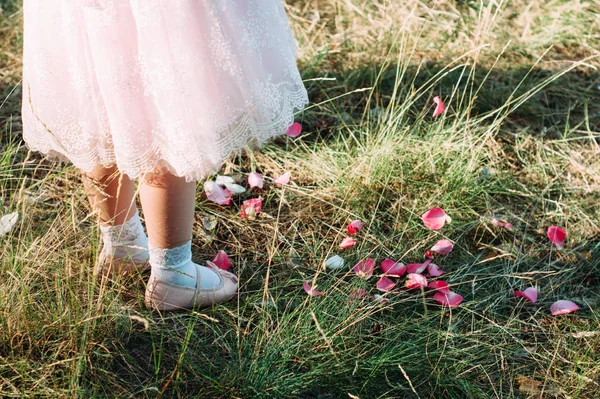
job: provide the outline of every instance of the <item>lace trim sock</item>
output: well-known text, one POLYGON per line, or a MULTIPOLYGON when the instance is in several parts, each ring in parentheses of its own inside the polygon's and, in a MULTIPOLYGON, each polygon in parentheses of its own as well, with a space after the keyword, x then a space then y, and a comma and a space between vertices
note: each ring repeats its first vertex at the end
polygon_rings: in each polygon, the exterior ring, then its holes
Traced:
MULTIPOLYGON (((166 249, 149 247, 149 251, 152 274, 158 280, 185 286, 192 287, 196 287, 196 264, 192 262, 191 251, 191 240, 184 245, 170 249, 166 249)), ((200 288, 211 288, 220 285, 220 278, 218 274, 206 267, 200 266, 201 273, 200 288)))
POLYGON ((105 256, 112 256, 113 258, 128 259, 138 263, 143 263, 148 260, 149 256, 148 249, 148 239, 140 220, 138 210, 136 209, 134 216, 121 225, 107 226, 99 226, 103 235, 103 247, 102 251, 105 256))

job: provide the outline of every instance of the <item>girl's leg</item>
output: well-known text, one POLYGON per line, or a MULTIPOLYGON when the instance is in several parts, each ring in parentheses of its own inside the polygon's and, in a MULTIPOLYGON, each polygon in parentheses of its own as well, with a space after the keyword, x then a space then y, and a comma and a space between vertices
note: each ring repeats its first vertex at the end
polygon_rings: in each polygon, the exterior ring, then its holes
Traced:
POLYGON ((121 174, 116 167, 106 168, 99 166, 90 172, 83 174, 83 181, 92 209, 99 215, 101 226, 107 226, 120 225, 134 216, 136 210, 134 182, 125 175, 121 174))
POLYGON ((147 238, 140 220, 135 202, 135 189, 134 182, 125 175, 121 174, 116 167, 105 168, 100 166, 90 172, 84 173, 82 178, 92 209, 98 216, 100 220, 100 226, 103 236, 103 247, 100 258, 100 270, 104 273, 108 273, 113 269, 125 273, 133 271, 135 266, 143 265, 148 260, 147 238))
POLYGON ((200 279, 202 288, 212 288, 217 286, 221 283, 219 275, 209 268, 201 266, 197 267, 191 258, 191 241, 194 218, 196 182, 186 182, 185 178, 175 176, 165 171, 158 169, 152 173, 147 174, 141 181, 140 192, 140 197, 149 236, 149 243, 150 261, 153 278, 159 281, 171 283, 182 286, 195 287, 197 279, 197 270, 201 273, 200 279))

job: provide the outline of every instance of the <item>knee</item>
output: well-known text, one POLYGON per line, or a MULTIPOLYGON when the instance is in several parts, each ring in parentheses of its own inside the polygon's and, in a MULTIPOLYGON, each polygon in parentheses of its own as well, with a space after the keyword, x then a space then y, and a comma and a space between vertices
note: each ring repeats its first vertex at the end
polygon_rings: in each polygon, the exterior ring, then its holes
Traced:
POLYGON ((174 177, 165 167, 158 165, 153 171, 145 173, 140 179, 143 184, 153 187, 162 188, 168 188, 169 184, 174 177))
POLYGON ((91 171, 87 172, 83 172, 84 177, 92 181, 99 182, 107 180, 110 180, 111 176, 115 176, 119 174, 116 166, 106 167, 99 165, 94 167, 91 171))

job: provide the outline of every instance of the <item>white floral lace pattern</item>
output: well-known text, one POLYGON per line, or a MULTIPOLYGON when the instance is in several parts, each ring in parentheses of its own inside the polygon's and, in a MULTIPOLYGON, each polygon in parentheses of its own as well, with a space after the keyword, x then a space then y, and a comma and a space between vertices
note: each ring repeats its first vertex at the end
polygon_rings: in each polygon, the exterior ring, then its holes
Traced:
POLYGON ((149 260, 152 265, 163 268, 176 268, 191 261, 192 257, 191 246, 192 242, 191 240, 181 246, 169 249, 154 248, 150 247, 149 250, 149 260))
POLYGON ((133 179, 160 166, 188 180, 200 180, 217 171, 227 157, 250 144, 261 144, 270 138, 284 133, 294 119, 294 114, 310 102, 296 64, 296 44, 281 0, 67 0, 24 0, 23 136, 29 148, 72 163, 86 172, 98 165, 115 165, 133 179))
POLYGON ((120 225, 104 226, 99 226, 103 235, 103 247, 100 256, 101 262, 109 257, 123 259, 129 259, 140 263, 145 262, 148 258, 148 239, 140 219, 138 210, 136 209, 134 216, 130 219, 120 225))

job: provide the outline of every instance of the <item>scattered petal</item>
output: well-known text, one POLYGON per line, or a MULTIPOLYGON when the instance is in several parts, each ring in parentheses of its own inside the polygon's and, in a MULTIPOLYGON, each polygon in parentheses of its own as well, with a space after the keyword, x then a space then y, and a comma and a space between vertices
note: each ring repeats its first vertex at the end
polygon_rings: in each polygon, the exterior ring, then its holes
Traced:
POLYGON ((226 185, 225 183, 225 187, 234 194, 240 194, 245 192, 246 190, 243 186, 235 184, 231 184, 227 183, 226 185))
POLYGON ((251 172, 248 176, 248 183, 251 189, 252 188, 257 187, 257 188, 262 189, 264 184, 264 180, 262 175, 259 173, 255 172, 251 172))
POLYGON ((517 291, 519 290, 514 291, 514 295, 516 296, 525 298, 529 300, 530 302, 535 303, 537 299, 537 293, 538 295, 537 289, 533 287, 529 287, 523 291, 517 291))
POLYGON ((575 311, 580 309, 578 305, 571 301, 565 300, 560 300, 552 304, 550 308, 552 315, 558 315, 567 314, 575 311))
POLYGON ((563 249, 564 245, 564 242, 566 238, 566 234, 565 230, 560 227, 556 226, 550 226, 547 231, 547 235, 550 240, 557 248, 558 250, 563 249))
POLYGON ((216 257, 211 261, 221 269, 226 270, 226 271, 230 269, 231 265, 231 263, 225 251, 221 250, 220 249, 217 253, 216 257))
POLYGON ((298 122, 293 122, 288 128, 286 132, 286 136, 294 138, 297 137, 301 134, 302 128, 301 124, 298 122))
POLYGON ((204 184, 205 193, 208 199, 209 200, 216 203, 220 205, 229 205, 231 200, 232 194, 228 189, 224 189, 214 181, 206 181, 204 184))
POLYGON ((357 300, 367 295, 367 291, 361 288, 362 289, 352 289, 349 294, 349 299, 357 300))
POLYGON ((453 249, 454 245, 451 240, 443 239, 437 242, 431 249, 431 251, 435 252, 441 255, 446 255, 450 253, 453 249))
POLYGON ((254 198, 244 201, 241 207, 241 211, 240 215, 242 218, 246 218, 253 220, 256 216, 261 211, 264 198, 258 197, 259 198, 254 198))
POLYGON ((395 283, 383 275, 378 282, 377 281, 376 288, 382 292, 386 292, 392 289, 396 286, 396 283, 395 283))
POLYGON ((381 269, 385 275, 391 276, 395 276, 399 277, 403 275, 407 271, 407 267, 404 264, 396 262, 390 259, 385 259, 381 264, 381 269))
POLYGON ((424 257, 427 259, 433 259, 433 252, 430 250, 428 250, 424 253, 424 257))
POLYGON ((309 285, 308 282, 304 282, 303 284, 303 288, 309 296, 319 296, 323 295, 323 293, 319 291, 316 290, 309 285))
POLYGON ((289 172, 287 172, 282 175, 277 177, 273 180, 274 183, 278 185, 285 185, 289 184, 291 177, 291 173, 289 172))
POLYGON ((450 292, 448 284, 445 281, 441 280, 436 280, 438 281, 431 282, 428 284, 428 288, 431 288, 443 293, 448 293, 450 292))
POLYGON ((345 249, 353 246, 357 243, 354 239, 350 237, 347 237, 343 239, 340 245, 341 248, 345 249))
POLYGON ((358 262, 353 268, 352 270, 360 277, 364 279, 367 279, 371 277, 373 273, 375 262, 372 258, 368 258, 358 262))
POLYGON ((233 178, 229 176, 219 175, 218 174, 215 180, 216 183, 221 186, 225 186, 229 184, 235 184, 235 182, 233 178))
POLYGON ((208 231, 213 230, 217 225, 217 218, 213 215, 207 215, 202 217, 203 224, 205 229, 208 231))
POLYGON ((347 227, 347 229, 348 233, 353 235, 357 233, 358 231, 362 229, 362 222, 359 220, 353 220, 347 227))
POLYGON ((324 266, 327 268, 332 269, 339 269, 343 267, 345 262, 343 258, 342 257, 338 255, 334 255, 334 256, 328 259, 324 262, 324 266))
POLYGON ((421 218, 424 223, 426 227, 432 230, 438 230, 442 228, 446 222, 450 223, 451 219, 441 208, 437 207, 432 209, 431 209, 424 213, 421 218))
POLYGON ((416 273, 409 273, 407 276, 408 278, 406 282, 406 288, 409 289, 415 289, 423 287, 427 287, 428 283, 427 284, 427 280, 423 275, 416 273))
POLYGON ((436 105, 436 107, 433 113, 433 117, 434 117, 438 116, 444 112, 445 108, 445 107, 442 101, 439 96, 435 96, 433 99, 433 100, 436 105))
POLYGON ((463 297, 460 295, 451 291, 446 292, 437 292, 433 297, 437 302, 443 305, 450 307, 455 307, 459 305, 463 301, 463 297))
POLYGON ((430 277, 437 277, 442 275, 446 272, 441 269, 440 269, 438 265, 431 263, 430 262, 427 266, 428 272, 430 277))
POLYGON ((389 303, 390 301, 390 299, 382 296, 383 295, 378 294, 374 294, 374 295, 373 299, 378 302, 385 303, 389 303))
POLYGON ((0 220, 0 236, 1 236, 10 232, 15 225, 18 220, 19 216, 18 212, 14 212, 3 216, 0 220))
POLYGON ((427 267, 431 261, 429 260, 424 263, 415 263, 407 264, 406 266, 408 274, 409 273, 416 273, 421 274, 427 267))
POLYGON ((501 227, 508 229, 510 229, 509 230, 513 228, 513 224, 499 220, 495 218, 492 218, 491 222, 494 226, 501 227))

